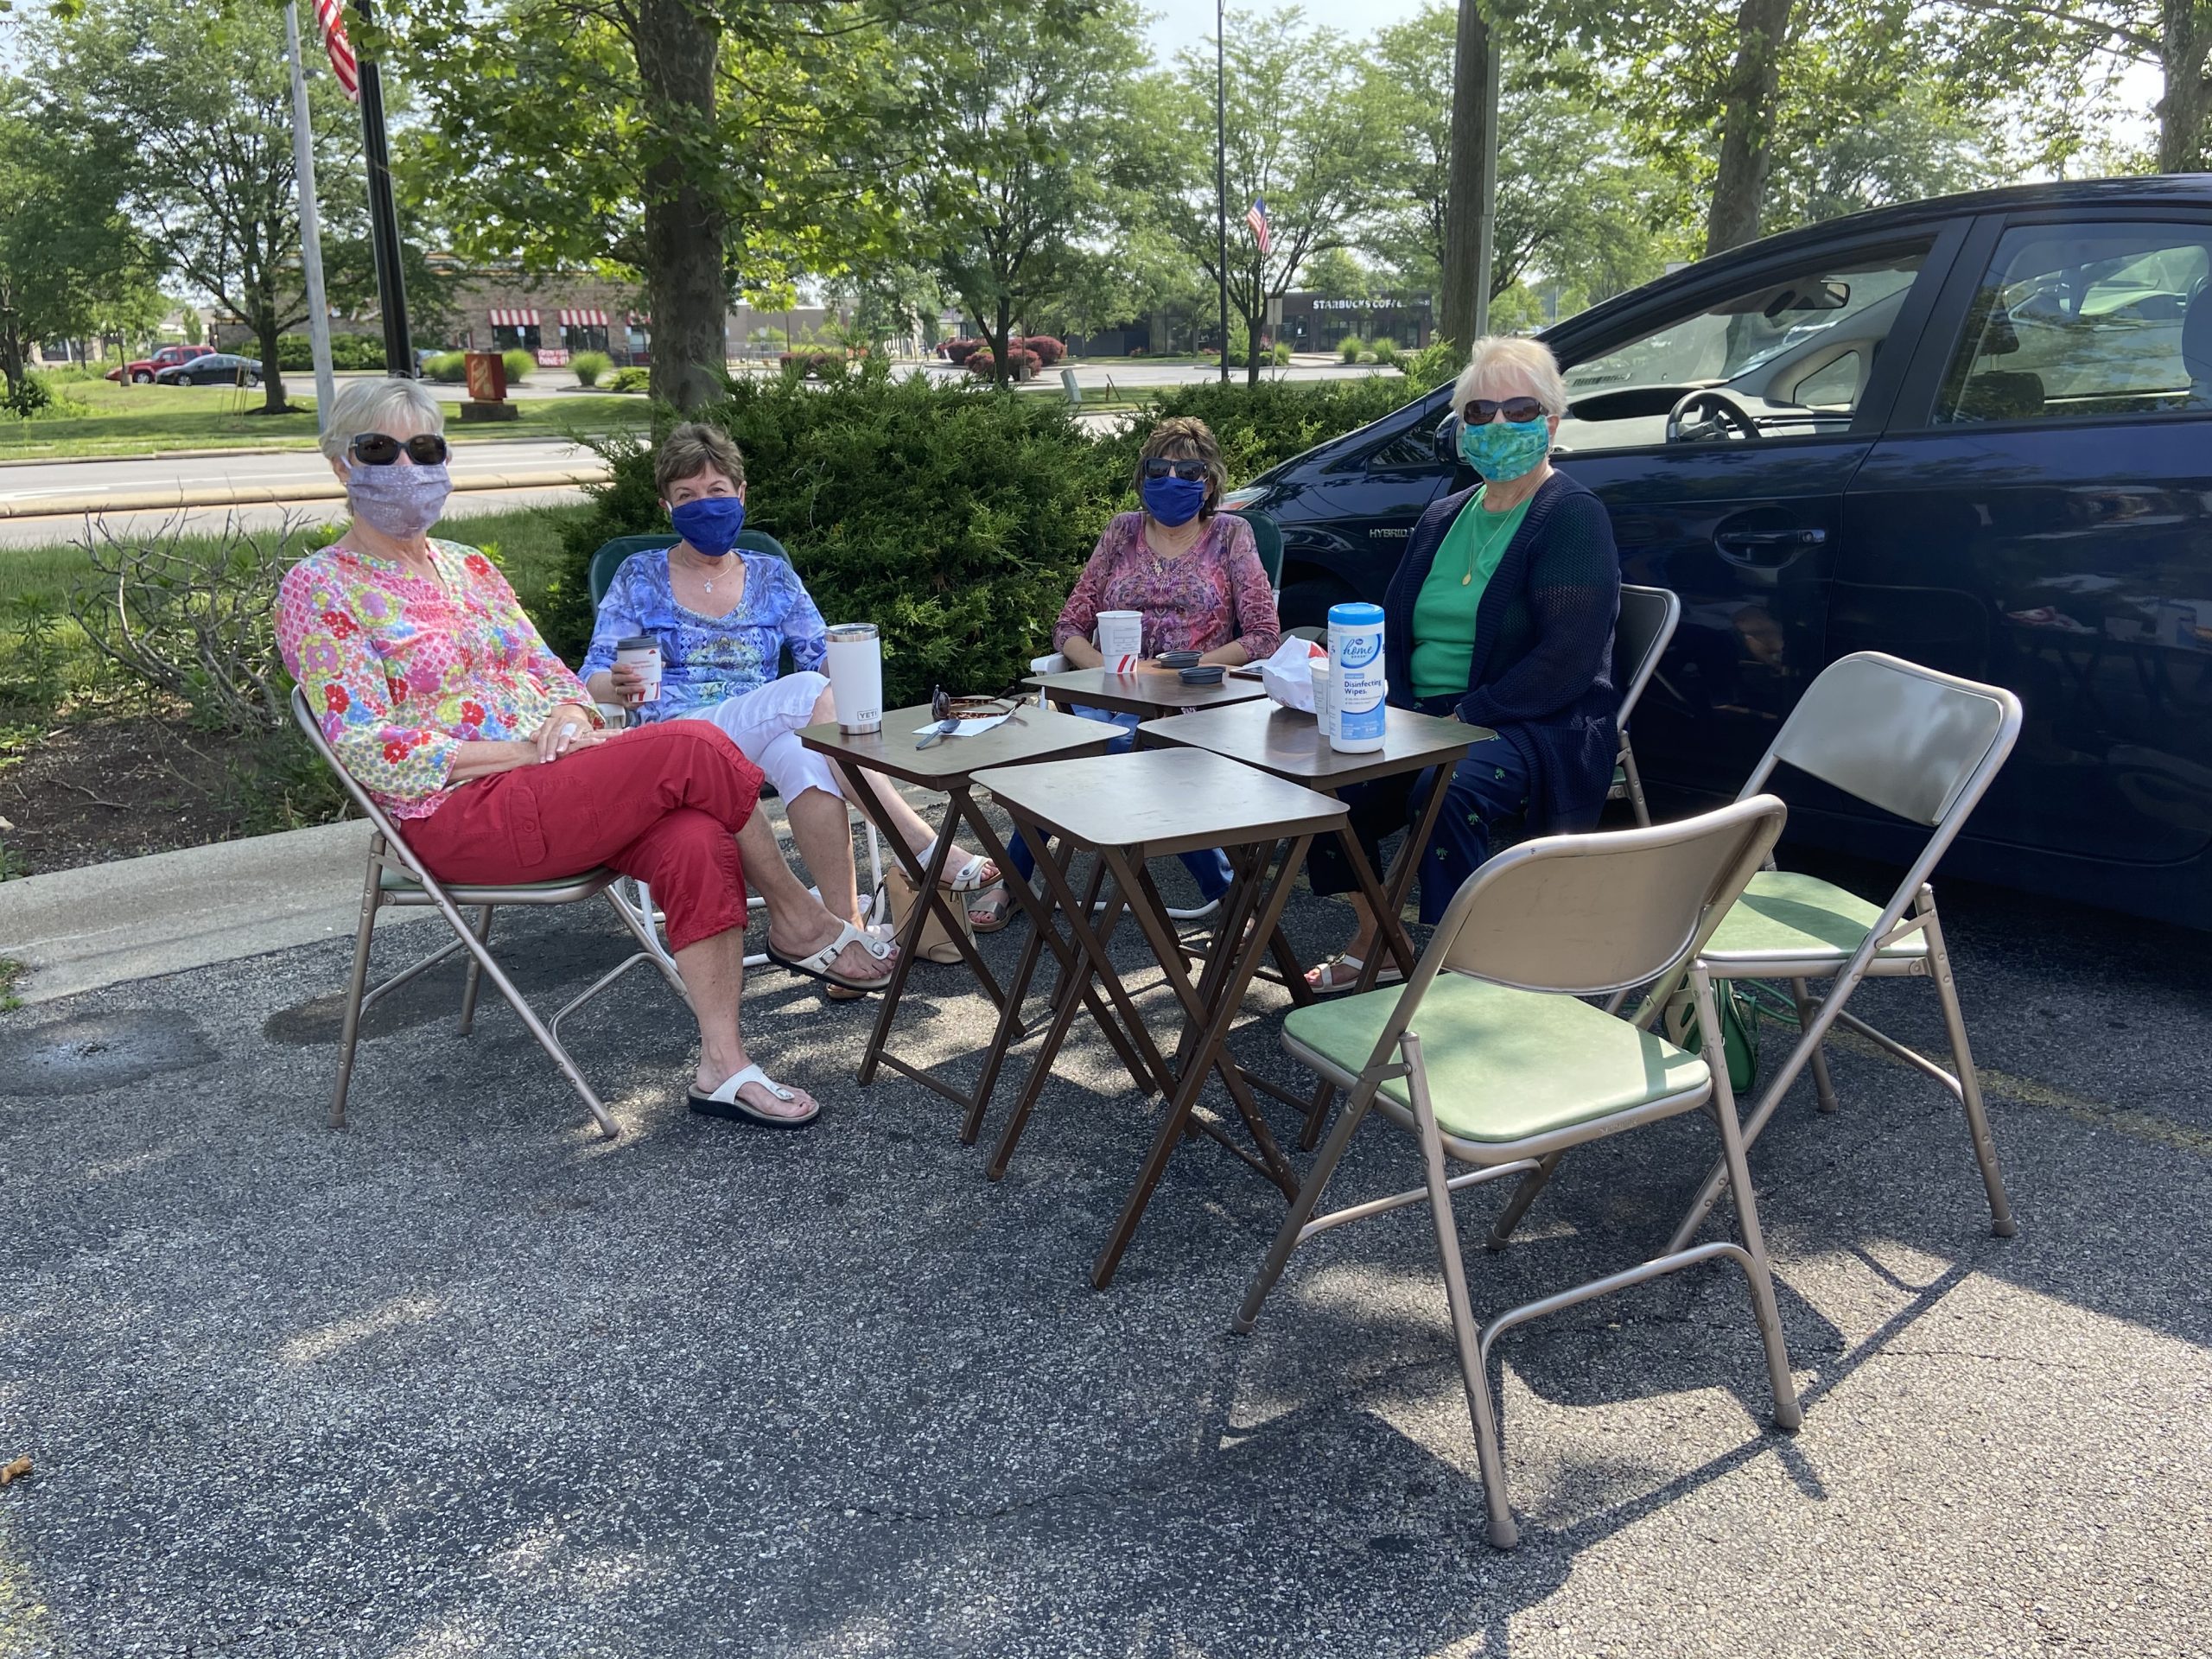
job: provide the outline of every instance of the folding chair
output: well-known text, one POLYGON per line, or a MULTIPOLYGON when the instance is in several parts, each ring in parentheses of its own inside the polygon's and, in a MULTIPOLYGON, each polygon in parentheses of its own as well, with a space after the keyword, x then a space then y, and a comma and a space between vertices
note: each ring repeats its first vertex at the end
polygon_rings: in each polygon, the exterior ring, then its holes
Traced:
POLYGON ((1780 1429, 1801 1423, 1708 977, 1699 950, 1772 847, 1787 813, 1778 798, 1761 795, 1680 823, 1530 841, 1493 857, 1456 894, 1407 984, 1294 1009, 1286 1020, 1284 1046, 1349 1098, 1234 1322, 1247 1332, 1294 1249, 1324 1230, 1416 1203, 1430 1205, 1495 1547, 1517 1542, 1486 1363, 1498 1337, 1532 1319, 1708 1260, 1730 1259, 1747 1274, 1780 1429), (1740 1221, 1742 1241, 1683 1248, 1501 1313, 1476 1332, 1451 1192, 1513 1174, 1530 1177, 1564 1151, 1701 1107, 1716 1121, 1740 1221), (1309 1219, 1353 1133, 1371 1108, 1416 1138, 1425 1166, 1425 1185, 1309 1219), (1687 975, 1705 1034, 1702 1057, 1677 1048, 1646 1027, 1687 975), (1579 999, 1656 981, 1654 995, 1633 1024, 1579 999), (1446 1157, 1477 1167, 1447 1177, 1446 1157))
POLYGON ((1623 584, 1614 645, 1614 680, 1623 690, 1617 721, 1619 734, 1618 759, 1607 799, 1629 799, 1637 823, 1649 826, 1651 819, 1629 736, 1630 717, 1676 630, 1681 612, 1679 596, 1671 590, 1623 584))
POLYGON ((432 877, 412 853, 398 827, 349 773, 327 741, 300 688, 294 687, 291 701, 294 717, 316 752, 372 826, 358 932, 341 1025, 338 1075, 327 1123, 334 1129, 346 1127, 345 1109, 362 1014, 380 998, 465 949, 471 959, 462 993, 459 1033, 471 1033, 481 976, 487 976, 579 1094, 604 1138, 617 1139, 620 1131, 558 1039, 559 1023, 639 963, 655 964, 689 1007, 689 997, 667 954, 615 895, 616 871, 601 868, 569 877, 518 885, 444 885, 432 877), (543 1023, 492 955, 488 944, 493 911, 502 906, 564 905, 586 900, 604 892, 641 948, 607 972, 543 1023), (435 906, 454 933, 454 939, 378 986, 364 991, 376 915, 381 908, 435 906), (473 925, 461 913, 463 906, 476 910, 473 925))
MULTIPOLYGON (((672 532, 650 532, 613 538, 595 550, 588 570, 588 588, 594 613, 623 563, 636 552, 669 548, 678 539, 672 532)), ((635 930, 641 928, 665 971, 673 973, 673 963, 658 931, 663 922, 645 884, 623 876, 610 893, 610 899, 635 930)), ((866 831, 871 900, 865 919, 880 923, 887 912, 887 900, 884 898, 881 851, 875 824, 860 817, 866 831)), ((740 531, 734 546, 791 563, 788 551, 776 537, 754 528, 740 531)), ((741 965, 748 969, 766 965, 771 958, 763 951, 746 954, 741 965)), ((601 712, 618 724, 628 712, 619 705, 600 704, 601 712)), ((747 893, 748 912, 764 911, 766 902, 756 893, 747 893)), ((779 664, 779 673, 789 672, 791 665, 787 648, 779 664)), ((763 795, 773 798, 772 787, 764 785, 763 795)))
MULTIPOLYGON (((1820 1110, 1838 1109, 1821 1045, 1838 1022, 1940 1083, 1961 1104, 1999 1237, 2016 1235, 1929 877, 2013 748, 2023 721, 2022 703, 2012 691, 1942 673, 1880 653, 1858 652, 1834 663, 1806 690, 1743 790, 1759 791, 1784 762, 1860 800, 1933 832, 1888 901, 1880 907, 1819 878, 1767 868, 1754 877, 1703 953, 1716 977, 1789 981, 1801 1021, 1801 1037, 1766 1088, 1746 1124, 1746 1141, 1755 1141, 1804 1066, 1812 1065, 1820 1110), (1845 1004, 1866 976, 1932 978, 1956 1070, 1953 1072, 1851 1014, 1845 1004), (1831 981, 1826 997, 1814 1002, 1806 982, 1821 977, 1831 981)), ((1673 1240, 1678 1249, 1694 1233, 1729 1173, 1714 1168, 1673 1240)))

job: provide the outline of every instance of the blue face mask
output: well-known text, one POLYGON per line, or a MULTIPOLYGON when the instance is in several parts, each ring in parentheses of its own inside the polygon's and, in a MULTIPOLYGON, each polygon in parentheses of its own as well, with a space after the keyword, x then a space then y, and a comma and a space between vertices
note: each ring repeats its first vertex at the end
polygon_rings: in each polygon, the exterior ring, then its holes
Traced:
POLYGON ((671 526, 695 550, 708 557, 721 557, 730 552, 743 526, 746 512, 742 500, 734 496, 706 496, 691 500, 671 509, 671 526))
POLYGON ((1459 451, 1468 464, 1488 481, 1506 481, 1525 475, 1541 463, 1549 450, 1550 438, 1548 419, 1541 417, 1529 423, 1511 423, 1498 418, 1480 426, 1462 424, 1459 434, 1459 451))
POLYGON ((1193 518, 1205 505, 1208 489, 1207 480, 1180 479, 1171 474, 1164 477, 1146 479, 1141 486, 1141 498, 1147 512, 1157 521, 1166 526, 1180 526, 1193 518))

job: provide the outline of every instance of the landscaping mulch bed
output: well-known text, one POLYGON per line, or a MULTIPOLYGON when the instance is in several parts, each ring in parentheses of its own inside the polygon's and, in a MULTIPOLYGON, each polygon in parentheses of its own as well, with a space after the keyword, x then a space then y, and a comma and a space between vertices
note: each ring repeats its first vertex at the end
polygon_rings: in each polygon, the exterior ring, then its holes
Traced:
POLYGON ((0 816, 10 827, 0 828, 1 868, 10 877, 64 869, 223 840, 243 832, 249 808, 223 748, 228 739, 155 715, 50 722, 24 741, 24 728, 0 754, 0 816))

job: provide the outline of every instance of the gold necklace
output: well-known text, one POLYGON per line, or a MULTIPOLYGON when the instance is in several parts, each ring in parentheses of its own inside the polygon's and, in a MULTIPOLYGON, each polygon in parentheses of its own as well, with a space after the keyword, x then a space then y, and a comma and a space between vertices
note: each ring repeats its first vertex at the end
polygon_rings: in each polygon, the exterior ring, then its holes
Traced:
MULTIPOLYGON (((1466 570, 1462 578, 1462 586, 1471 586, 1474 569, 1495 543, 1492 537, 1485 534, 1480 519, 1478 519, 1466 570)), ((1510 508, 1504 513, 1490 513, 1479 499, 1471 504, 1471 510, 1483 513, 1484 517, 1504 521, 1510 520, 1512 515, 1510 508)))

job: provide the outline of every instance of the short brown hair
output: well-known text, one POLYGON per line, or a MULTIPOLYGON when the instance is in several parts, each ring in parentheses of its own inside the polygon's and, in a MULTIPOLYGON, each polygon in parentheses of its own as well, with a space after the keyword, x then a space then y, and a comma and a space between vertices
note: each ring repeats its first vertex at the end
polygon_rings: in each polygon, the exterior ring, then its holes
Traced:
POLYGON ((734 487, 741 488, 746 481, 742 454, 735 442, 721 429, 702 423, 690 423, 676 427, 661 441, 655 455, 654 474, 657 494, 664 500, 674 485, 709 468, 723 473, 734 487))
POLYGON ((1133 486, 1141 494, 1146 463, 1155 459, 1198 459, 1206 463, 1208 491, 1200 517, 1211 517, 1226 487, 1226 474, 1218 441, 1205 423, 1196 416, 1180 416, 1161 420, 1147 436, 1141 450, 1133 486))

